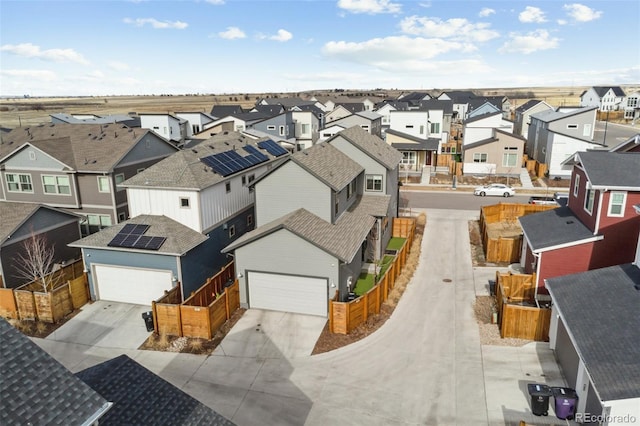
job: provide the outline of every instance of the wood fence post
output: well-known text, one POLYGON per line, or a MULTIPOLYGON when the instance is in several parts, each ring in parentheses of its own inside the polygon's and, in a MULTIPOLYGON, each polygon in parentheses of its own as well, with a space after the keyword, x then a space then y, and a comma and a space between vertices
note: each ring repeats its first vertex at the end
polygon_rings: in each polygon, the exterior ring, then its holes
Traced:
POLYGON ((154 327, 154 332, 157 334, 159 334, 159 328, 157 318, 156 306, 156 302, 154 301, 153 300, 151 304, 152 308, 152 315, 154 327))
POLYGON ((333 315, 333 302, 331 299, 329 302, 329 332, 332 333, 334 332, 333 315))
POLYGON ((227 320, 230 319, 230 314, 229 295, 229 289, 227 286, 224 290, 225 296, 225 300, 226 318, 227 320))
POLYGON ((368 317, 368 305, 369 293, 366 293, 363 297, 363 303, 365 303, 363 310, 363 322, 367 322, 366 321, 368 317))

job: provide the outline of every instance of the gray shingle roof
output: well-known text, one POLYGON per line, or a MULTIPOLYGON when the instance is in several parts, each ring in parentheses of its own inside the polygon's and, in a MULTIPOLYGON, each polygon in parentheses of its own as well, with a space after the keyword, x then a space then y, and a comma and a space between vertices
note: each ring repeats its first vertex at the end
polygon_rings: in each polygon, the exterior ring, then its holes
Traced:
POLYGON ((586 152, 581 152, 577 154, 581 163, 592 186, 609 188, 620 187, 628 187, 640 189, 640 153, 636 152, 625 152, 590 151, 586 152))
POLYGON ((0 317, 0 424, 5 426, 44 425, 80 425, 91 419, 96 419, 109 408, 109 402, 83 382, 24 335, 18 331, 4 319, 0 317))
POLYGON ((345 130, 341 131, 328 140, 329 144, 334 139, 341 136, 343 137, 389 170, 395 169, 402 159, 402 154, 394 148, 375 135, 371 135, 366 131, 358 126, 354 126, 345 130))
POLYGON ((470 123, 478 121, 491 117, 498 115, 502 116, 502 111, 498 111, 491 113, 487 113, 472 117, 465 120, 464 119, 464 124, 470 123))
POLYGON ((347 263, 352 261, 375 222, 375 216, 386 216, 390 200, 389 196, 363 196, 352 208, 342 214, 335 224, 327 222, 317 216, 302 208, 258 228, 244 235, 223 250, 223 252, 229 252, 281 229, 285 229, 293 233, 347 263), (369 198, 378 198, 375 201, 369 198))
POLYGON ((217 119, 232 115, 239 114, 244 112, 243 108, 239 105, 214 105, 209 113, 217 119))
POLYGON ((100 420, 100 425, 163 425, 202 426, 232 425, 235 424, 170 383, 166 381, 125 355, 121 355, 115 358, 84 370, 75 375, 115 405, 100 420))
POLYGON ((561 207, 550 210, 531 214, 519 218, 520 223, 526 237, 533 251, 568 243, 578 243, 582 241, 594 238, 593 232, 588 229, 573 213, 568 207, 561 207))
POLYGON ((600 96, 598 97, 603 97, 610 89, 613 91, 615 96, 622 97, 626 96, 624 90, 619 86, 594 86, 593 88, 595 92, 600 96))
POLYGON ((200 244, 207 240, 206 236, 165 216, 149 215, 140 215, 97 232, 68 245, 71 247, 93 248, 132 252, 143 252, 147 254, 162 254, 179 256, 186 253, 200 244), (146 250, 141 250, 119 247, 109 247, 108 244, 123 227, 129 223, 150 225, 144 235, 160 237, 167 238, 158 251, 146 250))
POLYGON ((535 99, 533 99, 526 102, 520 106, 516 108, 516 111, 521 112, 525 112, 543 101, 535 99))
POLYGON ((44 208, 56 211, 63 214, 69 215, 69 217, 81 217, 73 213, 35 203, 24 203, 18 202, 0 201, 0 244, 4 242, 11 234, 40 208, 44 208))
POLYGON ((321 142, 291 156, 291 160, 303 168, 311 173, 334 190, 339 191, 345 187, 363 171, 363 167, 354 161, 337 149, 325 142, 321 142))
MULTIPOLYGON (((257 147, 257 143, 268 138, 256 140, 236 132, 228 132, 218 134, 189 149, 182 150, 164 159, 127 180, 122 182, 121 186, 128 187, 171 188, 202 190, 227 179, 210 168, 200 161, 200 159, 214 154, 235 149, 240 155, 245 156, 250 154, 240 147, 247 145, 253 145, 271 160, 276 159, 267 152, 257 147)), ((246 169, 242 172, 247 172, 266 163, 261 163, 260 165, 246 169)))
POLYGON ((580 114, 597 109, 597 107, 583 107, 567 112, 554 110, 552 109, 539 112, 532 114, 531 117, 539 120, 543 122, 550 122, 580 114))
POLYGON ((575 340, 576 348, 585 365, 599 396, 606 401, 640 397, 640 326, 640 269, 635 264, 624 264, 571 275, 547 279, 546 285, 569 331, 575 340))
POLYGON ((47 124, 35 126, 17 128, 3 137, 3 142, 0 146, 0 158, 3 158, 28 142, 67 165, 72 169, 93 172, 110 172, 120 159, 150 131, 139 129, 133 129, 121 124, 47 124))

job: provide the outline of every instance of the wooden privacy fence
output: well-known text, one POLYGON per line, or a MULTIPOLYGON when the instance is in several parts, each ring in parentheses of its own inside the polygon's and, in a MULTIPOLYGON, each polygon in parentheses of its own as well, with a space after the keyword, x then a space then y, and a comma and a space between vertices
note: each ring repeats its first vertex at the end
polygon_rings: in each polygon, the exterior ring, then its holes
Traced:
POLYGON ((535 275, 504 273, 496 272, 496 304, 498 312, 498 321, 501 338, 518 338, 539 341, 548 341, 551 313, 550 309, 537 307, 535 301, 535 275))
POLYGON ((73 311, 84 305, 90 298, 87 279, 84 273, 74 278, 70 278, 78 271, 82 271, 83 267, 82 261, 78 261, 62 272, 65 281, 60 283, 52 290, 46 293, 38 290, 42 288, 40 284, 32 282, 14 289, 0 289, 0 316, 24 320, 39 320, 44 322, 55 323, 73 311))
POLYGON ((482 207, 481 209, 479 225, 486 261, 491 262, 502 262, 513 263, 518 261, 521 255, 522 239, 522 231, 517 218, 530 214, 555 208, 557 206, 547 205, 521 204, 509 203, 500 203, 500 204, 482 207))
POLYGON ((152 302, 152 309, 155 332, 160 334, 211 339, 217 330, 230 318, 232 313, 240 307, 239 290, 239 285, 235 277, 234 263, 232 262, 227 265, 217 274, 211 278, 185 301, 181 303, 182 296, 178 286, 156 301, 152 302))
POLYGON ((393 289, 396 281, 406 263, 407 255, 415 234, 415 219, 407 218, 394 218, 393 229, 393 236, 407 239, 396 255, 394 260, 385 273, 368 292, 352 301, 348 302, 338 302, 338 293, 329 303, 329 331, 338 334, 347 334, 366 321, 370 315, 379 314, 382 303, 388 299, 389 292, 393 289))

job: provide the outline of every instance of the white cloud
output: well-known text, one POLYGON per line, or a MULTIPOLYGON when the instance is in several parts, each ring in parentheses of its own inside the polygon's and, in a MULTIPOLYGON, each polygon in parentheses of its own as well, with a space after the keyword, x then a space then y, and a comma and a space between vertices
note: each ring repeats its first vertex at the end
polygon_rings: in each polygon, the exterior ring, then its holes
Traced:
POLYGON ((225 4, 225 1, 223 0, 205 0, 205 2, 214 5, 221 5, 225 4))
POLYGON ((567 25, 568 23, 568 21, 563 19, 558 19, 557 22, 558 25, 567 25))
POLYGON ((480 17, 487 17, 491 15, 496 13, 497 12, 493 9, 485 7, 486 8, 481 9, 481 10, 478 15, 480 17))
POLYGON ((403 19, 400 23, 401 31, 406 34, 442 38, 450 38, 454 40, 465 40, 478 42, 482 42, 490 40, 499 36, 499 32, 490 29, 490 24, 486 23, 473 23, 463 18, 454 18, 444 21, 438 18, 420 17, 414 15, 403 19))
POLYGON ((541 23, 546 22, 545 14, 540 8, 529 6, 527 6, 524 11, 523 11, 518 15, 520 22, 527 23, 541 23))
POLYGON ((518 53, 529 54, 537 51, 557 48, 559 44, 560 39, 558 38, 551 37, 548 31, 544 30, 537 30, 526 34, 512 33, 509 34, 510 40, 504 43, 502 47, 499 50, 500 53, 518 53))
POLYGON ((369 14, 390 13, 401 13, 401 5, 398 3, 393 3, 389 0, 338 0, 337 6, 349 12, 358 14, 361 13, 369 14))
POLYGON ((587 22, 598 19, 602 16, 603 11, 597 11, 586 6, 578 3, 572 4, 566 4, 562 7, 566 10, 568 15, 575 21, 580 22, 587 22))
POLYGON ((270 36, 269 39, 272 40, 281 42, 285 42, 291 40, 293 37, 292 33, 289 32, 283 29, 279 29, 276 35, 270 36))
POLYGON ((246 34, 240 29, 237 27, 227 27, 227 31, 219 32, 218 34, 221 38, 230 40, 246 38, 246 34))
POLYGON ((426 1, 428 2, 422 2, 418 3, 419 6, 423 8, 428 8, 432 7, 432 2, 430 1, 426 1))
POLYGON ((365 76, 361 74, 356 73, 342 72, 321 72, 317 73, 285 73, 283 76, 288 80, 294 80, 306 82, 313 81, 313 82, 326 81, 361 81, 365 76))
POLYGON ((54 72, 47 70, 0 70, 0 75, 16 78, 23 78, 36 80, 43 81, 47 82, 56 80, 57 76, 54 72))
POLYGON ((134 19, 128 18, 124 18, 123 22, 127 24, 133 25, 137 27, 142 27, 148 24, 152 26, 152 28, 157 29, 184 29, 188 27, 188 23, 180 21, 160 21, 153 18, 138 18, 134 19))
POLYGON ((38 46, 31 43, 22 43, 17 45, 4 45, 0 47, 0 51, 5 51, 18 56, 30 58, 35 58, 47 61, 60 62, 71 62, 83 64, 89 64, 89 61, 85 59, 82 55, 72 49, 49 49, 43 50, 38 46))
POLYGON ((84 76, 85 79, 90 80, 95 80, 104 79, 105 75, 102 71, 98 70, 95 70, 88 73, 84 76))
POLYGON ((117 71, 125 71, 130 70, 130 66, 128 64, 118 61, 109 61, 107 64, 109 68, 110 68, 117 71))

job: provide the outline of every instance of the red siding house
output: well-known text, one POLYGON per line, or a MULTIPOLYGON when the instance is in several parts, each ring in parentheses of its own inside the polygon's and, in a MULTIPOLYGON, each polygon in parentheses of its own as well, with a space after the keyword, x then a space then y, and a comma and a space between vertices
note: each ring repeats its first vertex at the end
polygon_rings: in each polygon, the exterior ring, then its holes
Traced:
POLYGON ((519 218, 524 234, 521 263, 526 273, 536 273, 538 289, 545 294, 544 279, 633 262, 640 226, 640 218, 633 206, 640 204, 640 153, 626 152, 591 151, 575 153, 568 206, 519 218))

